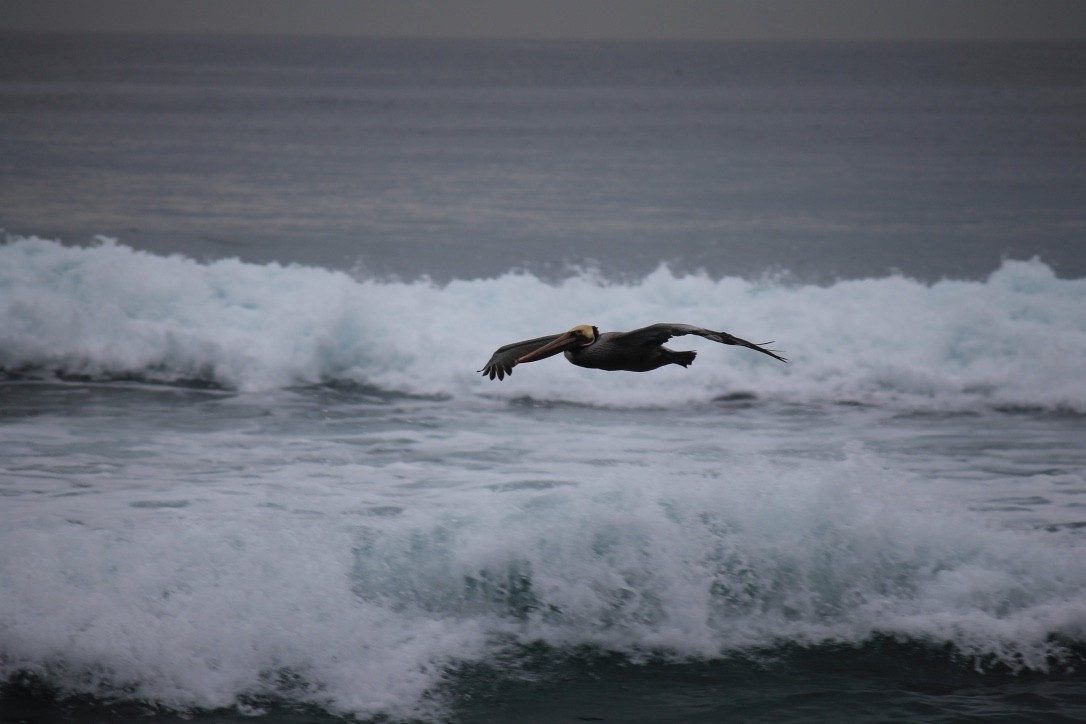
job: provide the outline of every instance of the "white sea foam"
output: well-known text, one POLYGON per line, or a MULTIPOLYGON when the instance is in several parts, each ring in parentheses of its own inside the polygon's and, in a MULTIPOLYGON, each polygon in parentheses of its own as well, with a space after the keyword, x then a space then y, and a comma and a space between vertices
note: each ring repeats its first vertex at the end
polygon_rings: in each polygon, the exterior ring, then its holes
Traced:
MULTIPOLYGON (((426 716, 450 665, 492 657, 511 641, 544 642, 559 647, 592 644, 636 655, 651 650, 681 657, 713 657, 789 644, 861 643, 881 635, 954 647, 982 667, 996 663, 1045 671, 1060 664, 1064 643, 1086 641, 1086 562, 1079 539, 995 528, 977 516, 945 508, 919 481, 857 445, 842 457, 797 465, 750 452, 732 455, 723 469, 717 455, 647 456, 586 468, 574 435, 564 445, 576 462, 544 461, 545 451, 494 469, 446 471, 445 482, 472 471, 476 483, 418 488, 428 470, 423 462, 317 471, 268 465, 252 479, 219 475, 214 486, 188 485, 189 496, 103 485, 92 495, 23 501, 0 517, 0 631, 0 678, 20 669, 41 672, 65 690, 132 695, 180 708, 235 706, 247 695, 277 694, 342 712, 426 716), (367 507, 379 491, 392 492, 380 507, 367 507), (531 476, 530 484, 509 484, 519 476, 531 476)), ((618 457, 620 438, 597 437, 590 447, 618 457)))
MULTIPOLYGON (((111 242, 87 249, 24 238, 0 247, 0 367, 98 377, 209 381, 250 393, 223 396, 218 414, 171 402, 164 413, 124 403, 102 423, 93 413, 5 420, 4 492, 12 502, 0 508, 0 680, 21 669, 39 672, 63 689, 140 697, 178 707, 246 706, 245 696, 276 694, 346 713, 430 716, 450 666, 488 659, 511 641, 711 657, 787 644, 862 643, 882 635, 946 645, 978 661, 1044 670, 1086 639, 1086 557, 1072 528, 1016 530, 966 507, 933 462, 923 475, 861 446, 799 430, 782 442, 714 413, 696 421, 668 413, 641 421, 638 405, 666 406, 743 390, 785 401, 853 400, 950 407, 1007 404, 1086 410, 1078 362, 1086 349, 1085 280, 1059 280, 1040 262, 1008 262, 987 281, 924 284, 898 277, 816 287, 656 272, 637 282, 615 285, 584 273, 552 285, 525 274, 442 284, 364 280, 322 269, 155 257, 111 242), (679 338, 672 346, 700 350, 696 365, 642 375, 594 372, 553 360, 525 366, 501 384, 475 374, 494 346, 585 321, 618 330, 667 319, 716 326, 759 342, 770 335, 792 360, 788 366, 746 350, 679 338), (332 429, 292 414, 290 386, 346 380, 389 390, 443 395, 423 415, 397 411, 380 425, 367 413, 332 429), (521 397, 601 403, 605 409, 558 405, 554 413, 490 400, 521 397)), ((1069 465, 1059 473, 1071 488, 1082 478, 1069 465)))
POLYGON ((968 655, 991 657, 1012 666, 1048 668, 1056 634, 1081 642, 1086 634, 1086 562, 1048 535, 993 529, 980 518, 949 511, 923 493, 924 485, 857 447, 844 460, 799 466, 754 455, 732 460, 723 474, 716 459, 680 464, 664 474, 658 466, 610 461, 574 486, 504 498, 482 489, 454 509, 408 526, 389 526, 359 550, 356 568, 359 589, 365 599, 422 611, 454 611, 460 615, 524 620, 520 635, 559 644, 594 642, 613 650, 659 649, 697 657, 782 643, 861 642, 881 633, 940 643, 951 642, 968 655))
POLYGON ((330 381, 351 381, 397 391, 428 394, 524 396, 624 405, 696 401, 739 390, 782 399, 889 401, 935 405, 1002 404, 1086 410, 1086 387, 1078 363, 1086 354, 1086 280, 1059 280, 1043 262, 1008 261, 986 281, 945 281, 929 285, 901 277, 843 281, 827 287, 674 274, 664 267, 632 283, 608 283, 587 272, 550 285, 528 274, 510 273, 494 279, 434 283, 357 280, 345 273, 309 267, 247 264, 232 259, 209 263, 137 252, 111 241, 83 249, 31 237, 0 246, 0 367, 10 370, 33 369, 99 377, 133 376, 157 380, 204 380, 235 389, 256 390, 330 381), (699 338, 675 338, 671 347, 698 349, 699 358, 691 369, 671 367, 646 375, 601 373, 574 368, 558 359, 520 368, 504 383, 485 381, 475 374, 494 348, 507 342, 559 331, 578 323, 595 323, 603 329, 628 329, 658 321, 680 321, 725 330, 760 343, 771 338, 792 362, 787 366, 746 350, 720 347, 699 338))

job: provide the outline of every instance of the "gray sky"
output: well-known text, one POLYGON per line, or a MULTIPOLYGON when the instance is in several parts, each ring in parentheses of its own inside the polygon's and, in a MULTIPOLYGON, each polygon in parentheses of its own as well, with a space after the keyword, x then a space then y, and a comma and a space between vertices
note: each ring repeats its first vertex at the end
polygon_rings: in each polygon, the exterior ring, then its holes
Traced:
POLYGON ((99 32, 262 33, 337 35, 545 38, 766 39, 976 39, 1086 40, 1086 0, 2 0, 0 28, 99 32))

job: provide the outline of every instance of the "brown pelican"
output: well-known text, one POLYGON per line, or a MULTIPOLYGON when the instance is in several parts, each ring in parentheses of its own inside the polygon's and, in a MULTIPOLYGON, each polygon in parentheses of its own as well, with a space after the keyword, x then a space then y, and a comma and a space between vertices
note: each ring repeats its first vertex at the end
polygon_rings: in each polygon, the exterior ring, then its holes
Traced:
POLYGON ((621 370, 639 372, 650 371, 668 364, 690 366, 696 355, 696 351, 673 351, 662 345, 673 336, 697 335, 722 344, 745 346, 784 362, 788 361, 774 351, 724 332, 718 332, 686 324, 659 323, 627 332, 612 332, 600 333, 597 327, 590 325, 577 325, 567 332, 508 344, 498 348, 480 372, 491 379, 501 379, 512 374, 514 365, 546 358, 563 351, 571 363, 582 367, 613 371, 621 370))

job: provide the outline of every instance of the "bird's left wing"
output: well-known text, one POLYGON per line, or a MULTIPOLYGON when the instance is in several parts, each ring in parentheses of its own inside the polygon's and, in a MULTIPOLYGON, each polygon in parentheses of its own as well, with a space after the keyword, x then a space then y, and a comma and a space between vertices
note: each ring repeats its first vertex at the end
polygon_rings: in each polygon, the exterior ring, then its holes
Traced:
POLYGON ((760 352, 786 363, 788 361, 774 351, 759 344, 753 343, 725 332, 720 332, 681 323, 659 323, 621 334, 623 340, 636 344, 662 345, 674 336, 695 335, 723 344, 743 346, 760 352))
MULTIPOLYGON (((508 344, 498 348, 493 354, 489 360, 479 372, 493 380, 496 376, 501 381, 506 375, 510 375, 519 358, 551 342, 561 336, 561 334, 554 334, 533 339, 508 344)), ((556 354, 561 350, 556 350, 551 354, 556 354)))

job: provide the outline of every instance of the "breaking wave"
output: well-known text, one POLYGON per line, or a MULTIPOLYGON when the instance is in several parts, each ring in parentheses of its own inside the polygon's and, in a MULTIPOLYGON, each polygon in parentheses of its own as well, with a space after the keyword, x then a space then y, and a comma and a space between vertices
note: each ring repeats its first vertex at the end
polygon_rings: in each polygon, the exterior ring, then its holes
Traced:
POLYGON ((800 648, 823 654, 887 647, 885 667, 893 667, 901 653, 928 647, 947 670, 1037 672, 1058 678, 1081 665, 1086 632, 1086 562, 1074 537, 1000 529, 920 500, 900 471, 886 470, 886 461, 855 447, 844 460, 776 465, 756 456, 733 461, 723 486, 714 460, 697 461, 664 476, 658 467, 599 468, 576 484, 470 488, 411 509, 350 510, 339 495, 314 511, 315 495, 299 487, 295 500, 310 510, 201 504, 115 510, 83 508, 80 521, 48 525, 41 520, 1 529, 0 580, 19 582, 0 601, 0 622, 8 622, 0 659, 0 680, 29 671, 65 692, 144 701, 180 710, 261 707, 278 700, 309 704, 340 714, 440 719, 448 689, 462 687, 472 663, 494 667, 500 680, 530 662, 532 645, 575 656, 587 651, 614 652, 638 663, 659 655, 674 663, 784 657, 800 648))
POLYGON ((250 264, 233 259, 204 263, 180 256, 156 256, 107 240, 90 247, 73 247, 37 238, 14 238, 0 248, 0 367, 7 372, 210 384, 244 391, 343 381, 411 394, 516 396, 606 404, 648 405, 690 402, 739 392, 792 401, 842 400, 947 406, 986 404, 1086 411, 1080 361, 1086 354, 1086 279, 1060 279, 1041 261, 1007 261, 986 280, 925 283, 900 276, 841 281, 828 286, 676 274, 664 266, 636 281, 615 284, 586 271, 554 284, 515 271, 493 279, 406 282, 354 278, 347 273, 312 267, 250 264), (700 350, 691 369, 668 368, 646 375, 582 370, 556 359, 523 368, 501 384, 475 374, 496 346, 590 322, 605 329, 629 329, 659 321, 685 322, 725 330, 760 343, 771 338, 792 362, 786 366, 745 350, 719 347, 699 338, 676 338, 671 346, 700 350))

